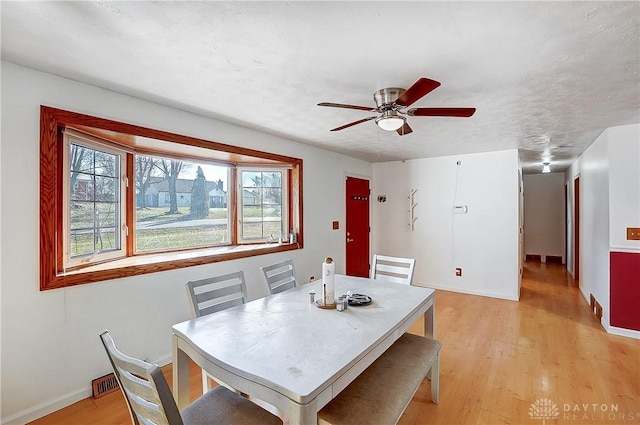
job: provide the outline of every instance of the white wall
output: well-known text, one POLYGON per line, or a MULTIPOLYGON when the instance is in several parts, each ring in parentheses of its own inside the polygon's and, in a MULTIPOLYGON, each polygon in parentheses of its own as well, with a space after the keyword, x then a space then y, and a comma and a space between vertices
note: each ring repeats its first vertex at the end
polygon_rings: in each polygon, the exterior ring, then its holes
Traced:
POLYGON ((581 289, 587 300, 589 292, 593 294, 603 307, 608 318, 609 313, 609 174, 608 147, 607 130, 582 154, 580 174, 580 256, 580 266, 579 277, 581 289))
POLYGON ((565 239, 565 200, 564 187, 565 179, 563 173, 551 173, 547 174, 538 174, 524 175, 524 198, 525 254, 561 256, 564 263, 565 239))
POLYGON ((110 368, 98 336, 103 329, 109 329, 121 348, 130 354, 162 363, 170 361, 172 324, 190 318, 184 285, 187 280, 243 269, 246 273, 249 297, 256 298, 266 295, 267 290, 258 267, 290 256, 294 259, 299 280, 320 273, 322 259, 328 256, 338 259, 337 272, 344 272, 344 230, 331 231, 332 220, 344 221, 344 173, 371 176, 373 167, 368 163, 234 125, 2 62, 2 117, 1 198, 1 335, 2 423, 24 423, 90 395, 90 380, 109 372, 110 368), (39 290, 39 109, 41 104, 172 132, 302 158, 304 162, 304 216, 305 246, 303 250, 224 262, 43 292, 39 290), (343 188, 335 191, 326 191, 327 187, 343 188))
MULTIPOLYGON (((607 129, 609 170, 609 251, 630 252, 640 256, 640 241, 626 240, 626 227, 640 227, 640 124, 612 127, 607 129)), ((603 325, 608 332, 640 339, 640 331, 610 326, 609 298, 606 304, 602 304, 605 311, 603 318, 603 325)), ((640 276, 636 277, 640 282, 640 276)))
POLYGON ((611 165, 609 172, 609 208, 610 212, 609 229, 611 250, 640 252, 640 241, 632 241, 626 240, 626 227, 640 227, 640 124, 608 128, 607 132, 610 142, 608 146, 609 161, 611 165))
POLYGON ((462 292, 515 300, 519 299, 518 248, 519 203, 518 186, 518 155, 516 150, 453 156, 373 164, 374 176, 372 188, 372 225, 374 230, 372 252, 395 256, 416 257, 415 284, 462 292), (411 189, 416 189, 415 231, 408 229, 408 196, 411 189), (453 215, 453 204, 468 206, 468 214, 453 215), (455 267, 463 268, 463 277, 455 277, 455 267), (386 195, 387 200, 384 204, 376 201, 378 195, 386 195))
POLYGON ((580 274, 580 289, 588 303, 590 292, 603 307, 602 324, 608 332, 632 337, 640 339, 640 332, 610 327, 610 251, 619 251, 640 253, 640 241, 626 241, 626 227, 640 227, 640 124, 610 127, 604 131, 565 173, 568 191, 568 199, 567 218, 569 222, 567 240, 569 257, 567 264, 574 271, 573 244, 573 225, 574 179, 580 175, 580 274))

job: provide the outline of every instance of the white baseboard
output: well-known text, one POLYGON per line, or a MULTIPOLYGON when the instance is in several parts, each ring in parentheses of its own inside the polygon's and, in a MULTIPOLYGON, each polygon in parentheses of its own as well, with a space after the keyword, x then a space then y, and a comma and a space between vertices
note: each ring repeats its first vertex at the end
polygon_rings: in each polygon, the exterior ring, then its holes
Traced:
POLYGON ((579 283, 579 289, 580 291, 587 303, 587 305, 590 305, 590 299, 589 294, 588 294, 585 292, 583 287, 579 283))
MULTIPOLYGON (((89 386, 78 390, 48 401, 42 403, 9 416, 0 419, 0 425, 24 425, 45 416, 92 396, 93 392, 92 387, 89 386)), ((172 362, 172 355, 165 355, 153 363, 160 366, 164 366, 172 362)))
POLYGON ((172 355, 171 354, 163 356, 154 362, 153 363, 160 366, 161 367, 163 367, 171 363, 172 363, 172 355))
POLYGON ((414 286, 437 289, 467 294, 474 295, 483 296, 493 298, 503 299, 513 301, 519 301, 518 296, 513 294, 512 296, 505 294, 499 293, 495 293, 488 291, 470 290, 466 288, 461 288, 445 286, 433 284, 413 283, 414 286))
POLYGON ((64 395, 55 399, 44 402, 30 408, 24 410, 5 418, 1 418, 2 425, 24 425, 35 420, 82 400, 92 396, 92 389, 90 386, 64 395))
POLYGON ((636 339, 640 339, 640 331, 633 330, 629 329, 612 326, 610 324, 608 321, 602 320, 604 321, 603 325, 606 331, 611 334, 620 336, 633 338, 636 339))
MULTIPOLYGON (((640 339, 640 331, 633 330, 611 326, 607 318, 604 314, 601 323, 606 332, 612 334, 636 339, 640 339)), ((589 296, 584 290, 582 286, 579 286, 579 289, 585 300, 588 306, 590 301, 589 296)))

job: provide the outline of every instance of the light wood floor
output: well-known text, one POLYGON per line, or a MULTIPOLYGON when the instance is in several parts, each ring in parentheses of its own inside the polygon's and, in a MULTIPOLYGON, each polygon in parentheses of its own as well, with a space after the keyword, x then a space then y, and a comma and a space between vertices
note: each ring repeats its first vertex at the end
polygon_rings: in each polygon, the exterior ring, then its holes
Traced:
MULTIPOLYGON (((543 424, 542 417, 532 418, 529 414, 534 403, 545 398, 558 407, 557 419, 552 412, 544 414, 546 424, 640 424, 640 341, 608 334, 602 329, 562 265, 526 262, 520 302, 515 302, 443 291, 436 291, 436 337, 443 342, 441 357, 440 405, 431 404, 429 383, 425 380, 400 420, 399 425, 478 424, 543 424)), ((121 393, 117 392, 96 400, 86 399, 34 422, 39 425, 108 425, 131 424, 121 393)), ((191 391, 195 398, 201 387, 199 369, 192 367, 191 391)), ((170 383, 171 365, 163 368, 170 383)), ((421 332, 417 324, 411 331, 421 332)), ((372 417, 370 425, 388 425, 377 424, 372 417)))

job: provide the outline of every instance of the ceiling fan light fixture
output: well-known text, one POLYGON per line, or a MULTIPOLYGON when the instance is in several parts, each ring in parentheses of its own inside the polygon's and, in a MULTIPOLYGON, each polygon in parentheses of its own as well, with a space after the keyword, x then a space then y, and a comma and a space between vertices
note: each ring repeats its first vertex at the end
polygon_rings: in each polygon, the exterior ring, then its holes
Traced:
POLYGON ((373 97, 377 107, 370 107, 329 102, 320 102, 317 106, 352 109, 379 113, 379 116, 370 116, 332 129, 329 131, 339 131, 374 119, 380 129, 390 132, 396 132, 400 137, 413 132, 405 116, 421 116, 428 117, 432 116, 451 117, 471 117, 475 112, 477 108, 455 108, 447 107, 413 108, 403 111, 415 102, 441 85, 439 82, 425 78, 420 78, 408 89, 394 87, 384 88, 375 92, 373 97))
POLYGON ((375 120, 376 124, 383 130, 388 131, 395 131, 404 126, 406 118, 398 115, 396 111, 385 111, 382 115, 375 120))

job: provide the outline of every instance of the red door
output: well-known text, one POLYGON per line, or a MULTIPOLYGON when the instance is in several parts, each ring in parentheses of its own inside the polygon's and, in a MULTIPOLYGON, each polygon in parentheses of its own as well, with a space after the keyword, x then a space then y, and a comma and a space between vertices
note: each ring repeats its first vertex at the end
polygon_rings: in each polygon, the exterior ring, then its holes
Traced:
POLYGON ((369 216, 369 180, 347 177, 346 182, 346 274, 354 276, 369 277, 369 235, 370 231, 369 216))

